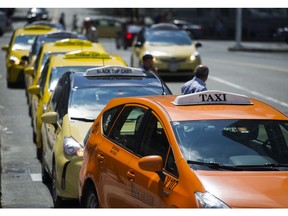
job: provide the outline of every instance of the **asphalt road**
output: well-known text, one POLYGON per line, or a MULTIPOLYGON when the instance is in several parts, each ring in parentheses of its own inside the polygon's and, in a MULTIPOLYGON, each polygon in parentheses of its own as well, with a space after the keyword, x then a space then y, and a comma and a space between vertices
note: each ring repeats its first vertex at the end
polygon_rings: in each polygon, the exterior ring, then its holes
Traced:
MULTIPOLYGON (((32 140, 32 135, 31 120, 28 114, 28 108, 24 89, 7 89, 6 84, 5 53, 0 51, 0 136, 1 158, 1 202, 2 208, 53 208, 52 198, 50 192, 50 185, 46 185, 41 182, 41 167, 39 162, 36 158, 36 147, 32 140)), ((288 54, 284 52, 261 52, 229 51, 228 49, 236 43, 233 41, 206 41, 202 39, 203 47, 199 49, 204 63, 210 68, 210 74, 207 84, 208 88, 248 95, 264 101, 274 106, 288 115, 288 98, 287 94, 288 90, 288 54)), ((117 54, 123 57, 129 65, 131 50, 116 50, 114 40, 110 39, 101 39, 100 41, 110 53, 117 54)), ((181 85, 187 80, 180 79, 176 80, 174 79, 164 78, 174 94, 179 94, 181 85)), ((248 46, 270 47, 280 46, 280 49, 288 45, 283 44, 243 43, 248 46)), ((77 9, 71 9, 66 15, 68 24, 68 17, 76 12, 83 15, 91 12, 91 10, 77 9)), ((0 38, 0 45, 7 44, 11 36, 11 32, 0 38)), ((78 207, 76 203, 67 203, 68 208, 78 207)), ((25 23, 19 22, 14 24, 19 27, 25 23)), ((56 13, 59 14, 60 10, 56 13)))

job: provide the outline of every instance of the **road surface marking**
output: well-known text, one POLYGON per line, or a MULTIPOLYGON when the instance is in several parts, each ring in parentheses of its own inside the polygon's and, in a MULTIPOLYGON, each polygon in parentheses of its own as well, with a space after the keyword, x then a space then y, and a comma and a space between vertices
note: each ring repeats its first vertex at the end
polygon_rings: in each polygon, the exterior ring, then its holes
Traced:
POLYGON ((272 97, 270 97, 254 91, 252 91, 241 86, 219 78, 213 76, 209 76, 209 79, 213 80, 217 82, 219 82, 232 87, 246 92, 253 95, 266 100, 273 102, 285 107, 288 107, 288 103, 281 101, 278 100, 272 97))
POLYGON ((40 173, 32 173, 30 174, 32 181, 42 181, 42 177, 40 173))

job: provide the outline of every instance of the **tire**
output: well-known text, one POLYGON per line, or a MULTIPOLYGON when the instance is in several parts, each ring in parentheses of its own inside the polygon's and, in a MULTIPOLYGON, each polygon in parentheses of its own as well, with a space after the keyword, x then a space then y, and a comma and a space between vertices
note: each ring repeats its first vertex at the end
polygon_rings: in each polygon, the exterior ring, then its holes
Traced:
POLYGON ((44 184, 51 183, 51 179, 52 180, 49 174, 46 170, 45 168, 43 150, 42 152, 41 167, 41 171, 42 181, 44 184))
POLYGON ((42 150, 43 152, 42 148, 38 148, 37 146, 36 151, 37 158, 41 163, 42 159, 42 150))
POLYGON ((83 207, 86 208, 99 208, 99 204, 96 191, 94 187, 90 185, 85 191, 85 194, 82 195, 84 195, 83 200, 83 207))
POLYGON ((62 198, 59 196, 58 196, 56 188, 56 180, 57 182, 56 175, 56 165, 54 161, 53 165, 52 174, 52 196, 53 200, 54 208, 58 208, 61 207, 62 203, 62 198))

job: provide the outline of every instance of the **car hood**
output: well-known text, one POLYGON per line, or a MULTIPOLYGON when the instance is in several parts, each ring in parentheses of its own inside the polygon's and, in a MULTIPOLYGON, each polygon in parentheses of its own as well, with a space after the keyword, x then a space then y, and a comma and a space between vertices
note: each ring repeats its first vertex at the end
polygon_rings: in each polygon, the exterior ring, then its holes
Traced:
POLYGON ((20 61, 21 59, 21 57, 25 55, 28 55, 29 54, 29 50, 12 50, 11 54, 10 55, 10 56, 14 56, 18 58, 20 61))
POLYGON ((87 133, 91 126, 92 126, 93 122, 85 122, 76 120, 72 120, 71 122, 70 120, 70 129, 71 134, 75 140, 76 139, 81 145, 83 145, 83 141, 87 133))
POLYGON ((158 56, 165 57, 188 57, 196 51, 196 47, 193 45, 185 45, 181 46, 173 45, 162 46, 145 44, 144 50, 145 48, 146 52, 144 54, 148 53, 151 54, 156 57, 158 56))
POLYGON ((232 172, 218 171, 217 172, 211 171, 196 171, 197 175, 205 189, 207 191, 215 196, 232 208, 279 208, 288 207, 288 172, 279 171, 253 172, 236 171, 232 172))

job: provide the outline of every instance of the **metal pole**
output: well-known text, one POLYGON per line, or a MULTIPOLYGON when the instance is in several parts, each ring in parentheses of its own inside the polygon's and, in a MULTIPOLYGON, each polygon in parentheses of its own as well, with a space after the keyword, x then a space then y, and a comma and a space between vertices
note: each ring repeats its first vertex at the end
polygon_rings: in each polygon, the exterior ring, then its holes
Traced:
POLYGON ((236 37, 236 45, 235 45, 237 48, 242 47, 241 43, 242 37, 241 39, 242 33, 242 10, 241 8, 237 8, 236 11, 237 12, 236 15, 236 33, 235 31, 236 37))

